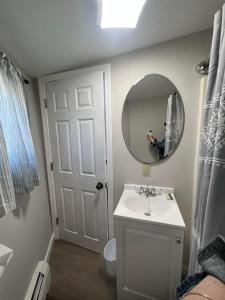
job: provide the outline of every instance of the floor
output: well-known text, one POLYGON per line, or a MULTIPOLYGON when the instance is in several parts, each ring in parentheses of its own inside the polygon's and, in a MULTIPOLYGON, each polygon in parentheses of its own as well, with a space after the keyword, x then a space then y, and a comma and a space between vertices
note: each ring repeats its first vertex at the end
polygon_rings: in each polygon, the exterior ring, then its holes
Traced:
POLYGON ((50 263, 52 274, 52 283, 46 300, 89 300, 93 299, 100 300, 116 300, 116 287, 112 283, 105 280, 104 277, 100 271, 101 260, 99 255, 93 252, 74 245, 60 240, 54 242, 53 250, 51 256, 50 263))

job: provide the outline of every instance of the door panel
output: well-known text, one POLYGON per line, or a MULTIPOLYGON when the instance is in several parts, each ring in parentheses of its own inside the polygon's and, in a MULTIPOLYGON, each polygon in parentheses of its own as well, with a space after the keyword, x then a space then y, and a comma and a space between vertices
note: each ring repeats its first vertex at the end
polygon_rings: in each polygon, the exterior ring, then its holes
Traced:
POLYGON ((97 220, 98 222, 98 217, 96 203, 96 193, 91 192, 87 191, 83 191, 82 193, 82 197, 84 210, 84 232, 85 238, 98 240, 98 225, 97 220), (89 218, 90 215, 92 215, 92 218, 89 218))
POLYGON ((86 86, 88 87, 83 87, 77 88, 75 89, 76 97, 76 106, 77 110, 84 109, 89 109, 93 107, 92 92, 92 87, 90 86, 86 86))
POLYGON ((70 126, 69 121, 57 121, 56 124, 57 145, 58 149, 59 159, 59 167, 61 172, 72 172, 71 146, 70 135, 70 126))
POLYGON ((63 207, 64 219, 64 223, 65 221, 64 227, 66 231, 71 232, 77 234, 77 215, 76 217, 77 212, 75 194, 74 189, 70 188, 62 187, 62 196, 61 194, 63 207))
POLYGON ((108 231, 107 224, 107 195, 105 187, 101 190, 96 190, 96 184, 100 181, 105 183, 106 173, 105 125, 104 106, 104 81, 103 72, 98 72, 82 75, 75 77, 50 82, 46 84, 46 93, 48 104, 48 112, 49 130, 53 162, 54 166, 53 174, 54 178, 55 194, 59 219, 59 230, 60 238, 88 248, 97 252, 101 252, 107 240, 107 235, 108 231))
POLYGON ((55 93, 53 93, 54 109, 54 111, 62 111, 62 110, 64 111, 69 109, 68 104, 68 96, 67 91, 59 91, 55 93))
POLYGON ((95 176, 95 163, 94 142, 94 130, 93 119, 88 119, 90 120, 78 120, 77 129, 78 127, 78 137, 79 135, 78 141, 79 145, 80 163, 80 174, 85 175, 90 175, 95 176))

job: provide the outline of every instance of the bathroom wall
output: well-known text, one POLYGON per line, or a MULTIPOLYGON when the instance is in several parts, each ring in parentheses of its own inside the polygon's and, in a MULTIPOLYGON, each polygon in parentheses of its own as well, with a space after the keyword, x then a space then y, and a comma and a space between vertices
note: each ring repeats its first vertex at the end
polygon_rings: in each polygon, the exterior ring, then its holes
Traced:
POLYGON ((0 281, 0 300, 23 300, 33 272, 38 261, 44 259, 52 232, 52 227, 50 222, 49 203, 47 188, 44 151, 43 146, 43 140, 40 113, 39 102, 37 96, 37 90, 31 80, 29 86, 26 86, 28 98, 28 108, 30 116, 30 121, 32 134, 38 163, 38 170, 40 178, 40 186, 36 188, 29 196, 17 199, 17 209, 13 212, 1 218, 0 219, 0 242, 13 249, 14 253, 13 258, 0 281))
POLYGON ((188 36, 154 46, 115 57, 110 60, 104 61, 104 63, 111 62, 112 75, 112 104, 113 110, 112 114, 113 120, 113 150, 114 172, 114 206, 116 206, 123 190, 124 183, 157 184, 163 186, 170 186, 175 188, 175 192, 179 206, 187 226, 185 236, 184 264, 188 266, 188 261, 190 242, 190 232, 192 204, 194 164, 195 160, 196 134, 196 129, 198 117, 198 106, 201 76, 195 72, 195 65, 202 60, 207 59, 209 55, 211 42, 211 31, 206 31, 188 36), (151 167, 151 173, 150 177, 142 177, 142 165, 132 157, 125 145, 123 138, 121 126, 121 120, 123 104, 127 94, 133 83, 142 76, 151 73, 158 73, 168 77, 175 85, 178 89, 183 100, 185 112, 185 127, 181 143, 173 155, 167 160, 151 167))
POLYGON ((126 110, 128 110, 128 118, 124 118, 128 120, 129 134, 129 144, 132 151, 137 157, 141 158, 141 161, 147 161, 154 162, 160 159, 159 157, 157 149, 152 147, 146 137, 147 133, 151 129, 154 137, 156 137, 159 141, 165 137, 165 128, 164 124, 166 121, 167 108, 168 96, 161 96, 159 97, 152 97, 148 99, 139 99, 135 101, 130 101, 126 102, 126 110))

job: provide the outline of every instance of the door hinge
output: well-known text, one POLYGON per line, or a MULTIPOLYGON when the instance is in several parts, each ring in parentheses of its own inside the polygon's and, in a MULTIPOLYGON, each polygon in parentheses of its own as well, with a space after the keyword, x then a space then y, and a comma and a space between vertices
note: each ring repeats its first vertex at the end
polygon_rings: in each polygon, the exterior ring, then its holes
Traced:
POLYGON ((46 97, 44 100, 44 107, 47 108, 48 108, 47 99, 46 97))
POLYGON ((50 166, 51 171, 53 171, 53 161, 52 163, 51 161, 50 166))
POLYGON ((59 223, 59 219, 60 218, 56 217, 56 225, 60 224, 59 223))

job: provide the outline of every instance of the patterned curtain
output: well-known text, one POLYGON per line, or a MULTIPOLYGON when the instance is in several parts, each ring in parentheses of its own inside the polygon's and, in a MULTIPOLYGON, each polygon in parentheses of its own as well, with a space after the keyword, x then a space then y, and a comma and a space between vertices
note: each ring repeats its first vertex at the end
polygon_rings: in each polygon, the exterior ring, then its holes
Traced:
POLYGON ((225 236, 225 5, 224 8, 216 13, 214 21, 214 29, 212 43, 207 90, 204 107, 203 120, 203 127, 201 133, 201 146, 198 170, 198 188, 196 202, 194 221, 194 226, 189 271, 189 275, 200 270, 196 257, 199 250, 207 244, 218 234, 225 236))
POLYGON ((9 167, 5 140, 3 134, 2 128, 0 123, 0 217, 4 216, 7 213, 16 208, 16 204, 14 191, 12 179, 9 167))
POLYGON ((173 152, 179 142, 183 127, 183 111, 182 102, 180 97, 177 93, 169 96, 168 100, 167 109, 166 130, 165 140, 165 144, 164 157, 168 156, 171 152, 173 152))
POLYGON ((34 186, 38 185, 39 183, 35 153, 32 140, 27 112, 22 80, 22 78, 19 72, 10 62, 6 55, 0 52, 0 120, 6 145, 9 166, 14 186, 15 195, 23 195, 33 190, 34 186))

